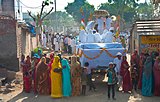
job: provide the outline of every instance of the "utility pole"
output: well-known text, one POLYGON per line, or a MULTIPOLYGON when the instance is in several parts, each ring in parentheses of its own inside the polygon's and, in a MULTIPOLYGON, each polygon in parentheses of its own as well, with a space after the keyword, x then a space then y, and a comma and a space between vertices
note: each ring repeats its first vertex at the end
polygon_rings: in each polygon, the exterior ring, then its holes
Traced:
POLYGON ((57 34, 57 13, 56 15, 57 9, 56 0, 54 0, 55 8, 55 20, 56 32, 57 34))

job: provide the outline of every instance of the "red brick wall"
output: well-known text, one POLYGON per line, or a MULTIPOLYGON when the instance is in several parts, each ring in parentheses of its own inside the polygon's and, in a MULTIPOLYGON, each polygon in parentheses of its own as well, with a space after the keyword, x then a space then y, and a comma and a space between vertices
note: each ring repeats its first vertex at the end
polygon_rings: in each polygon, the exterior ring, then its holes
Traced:
POLYGON ((7 17, 2 17, 1 15, 0 20, 0 64, 4 65, 5 66, 9 69, 11 70, 18 71, 19 63, 18 59, 17 58, 17 45, 16 30, 16 21, 11 18, 7 17))

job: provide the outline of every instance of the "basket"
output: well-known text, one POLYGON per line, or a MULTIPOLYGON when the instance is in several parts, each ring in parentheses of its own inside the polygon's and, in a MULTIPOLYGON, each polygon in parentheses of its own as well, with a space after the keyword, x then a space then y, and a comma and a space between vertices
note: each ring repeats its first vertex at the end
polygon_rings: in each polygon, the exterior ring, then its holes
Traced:
POLYGON ((109 12, 105 10, 98 10, 94 12, 93 16, 99 17, 102 16, 109 16, 109 12))

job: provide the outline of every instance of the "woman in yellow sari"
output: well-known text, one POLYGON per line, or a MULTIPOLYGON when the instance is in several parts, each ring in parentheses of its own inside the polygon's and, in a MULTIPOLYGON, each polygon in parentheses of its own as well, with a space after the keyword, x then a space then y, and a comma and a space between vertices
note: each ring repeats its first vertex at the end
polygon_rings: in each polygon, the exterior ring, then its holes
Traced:
POLYGON ((62 72, 61 74, 62 67, 60 63, 60 59, 57 55, 54 59, 53 64, 52 62, 51 76, 51 97, 56 98, 61 98, 62 96, 62 72), (57 69, 59 70, 61 71, 57 71, 57 69))

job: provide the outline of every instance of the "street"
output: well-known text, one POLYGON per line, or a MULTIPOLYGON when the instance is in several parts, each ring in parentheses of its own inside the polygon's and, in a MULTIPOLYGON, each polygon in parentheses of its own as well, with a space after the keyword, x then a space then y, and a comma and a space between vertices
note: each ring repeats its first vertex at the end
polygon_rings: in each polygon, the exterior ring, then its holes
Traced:
MULTIPOLYGON (((44 101, 49 102, 54 102, 52 101, 57 102, 159 102, 160 98, 160 97, 144 97, 138 94, 134 95, 137 97, 135 99, 134 96, 130 94, 118 92, 116 92, 116 100, 111 100, 113 99, 108 100, 107 95, 107 85, 104 83, 97 83, 96 85, 98 90, 96 91, 98 92, 87 92, 87 95, 85 96, 81 96, 73 97, 58 99, 54 99, 49 96, 41 96, 41 95, 39 96, 35 95, 32 93, 26 93, 19 90, 16 94, 19 94, 15 96, 15 97, 4 100, 4 102, 8 101, 9 102, 46 102, 44 101)), ((10 94, 8 95, 6 96, 9 97, 10 97, 11 94, 10 94)))
POLYGON ((139 91, 138 90, 138 94, 133 94, 118 92, 116 90, 116 100, 111 100, 113 99, 108 100, 107 93, 107 88, 106 77, 101 75, 95 74, 93 79, 95 79, 95 85, 97 89, 97 91, 96 92, 92 91, 88 91, 88 87, 87 89, 86 96, 69 97, 65 97, 60 99, 54 99, 49 96, 39 95, 34 95, 34 93, 33 92, 29 93, 26 93, 22 91, 22 85, 16 85, 15 87, 15 91, 12 92, 7 94, 0 94, 0 97, 4 98, 2 102, 46 102, 65 102, 159 102, 160 98, 160 97, 154 97, 156 96, 148 97, 144 97, 139 94, 141 92, 139 91))

